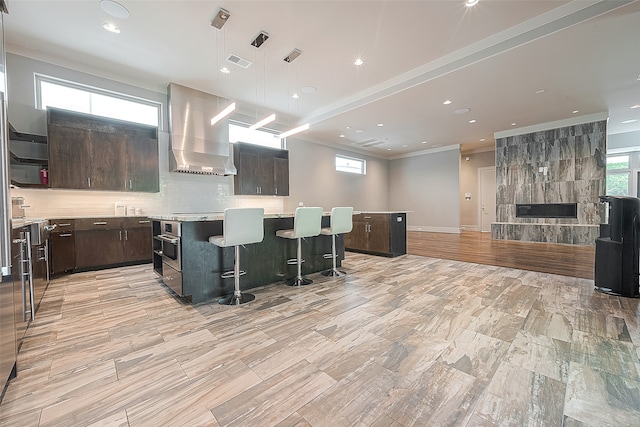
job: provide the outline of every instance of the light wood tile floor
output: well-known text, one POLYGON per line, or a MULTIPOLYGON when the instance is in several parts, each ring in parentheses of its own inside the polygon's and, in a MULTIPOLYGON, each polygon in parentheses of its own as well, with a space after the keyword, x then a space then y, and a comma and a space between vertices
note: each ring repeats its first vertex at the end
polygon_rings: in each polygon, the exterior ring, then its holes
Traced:
POLYGON ((312 274, 315 284, 299 289, 277 284, 255 290, 257 300, 240 308, 209 304, 192 307, 177 300, 157 280, 149 265, 75 274, 53 280, 36 319, 29 330, 19 357, 19 377, 11 382, 0 408, 0 426, 433 426, 640 426, 640 301, 594 293, 592 280, 410 255, 390 259, 347 252, 347 278, 332 279, 312 274))

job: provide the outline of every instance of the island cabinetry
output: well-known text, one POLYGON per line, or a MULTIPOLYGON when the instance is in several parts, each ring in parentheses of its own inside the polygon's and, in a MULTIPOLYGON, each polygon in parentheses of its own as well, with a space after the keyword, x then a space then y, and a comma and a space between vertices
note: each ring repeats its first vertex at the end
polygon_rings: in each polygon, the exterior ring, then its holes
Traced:
POLYGON ((288 151, 273 149, 245 143, 234 143, 234 163, 237 169, 237 173, 234 177, 234 195, 264 195, 289 196, 289 170, 288 151))
POLYGON ((49 247, 50 273, 55 274, 73 270, 76 264, 75 237, 75 219, 54 219, 50 221, 50 225, 55 225, 55 227, 51 232, 49 238, 49 247))
POLYGON ((47 122, 49 157, 49 185, 53 188, 64 188, 121 191, 159 192, 157 128, 153 127, 50 108, 47 112, 47 122))
POLYGON ((85 270, 108 266, 147 262, 151 260, 152 248, 152 241, 151 222, 148 218, 138 217, 124 218, 119 217, 115 218, 85 218, 76 220, 76 269, 85 270))
POLYGON ((361 213, 353 216, 353 230, 349 233, 345 234, 345 248, 348 250, 375 254, 387 256, 398 256, 406 253, 406 213, 361 213))

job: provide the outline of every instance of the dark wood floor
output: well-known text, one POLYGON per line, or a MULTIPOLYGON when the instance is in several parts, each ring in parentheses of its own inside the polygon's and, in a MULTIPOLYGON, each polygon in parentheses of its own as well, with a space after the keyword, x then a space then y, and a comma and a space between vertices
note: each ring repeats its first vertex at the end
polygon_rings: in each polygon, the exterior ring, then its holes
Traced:
POLYGON ((595 246, 583 246, 524 242, 500 240, 493 240, 490 233, 464 231, 459 234, 445 233, 415 232, 408 231, 407 250, 411 254, 442 259, 446 259, 534 271, 582 278, 593 279, 594 275, 595 246))

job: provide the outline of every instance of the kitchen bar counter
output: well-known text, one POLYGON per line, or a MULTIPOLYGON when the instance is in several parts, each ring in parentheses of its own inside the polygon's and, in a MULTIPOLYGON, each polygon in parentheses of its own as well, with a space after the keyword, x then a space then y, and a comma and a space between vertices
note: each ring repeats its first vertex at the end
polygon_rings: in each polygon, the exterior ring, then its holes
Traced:
MULTIPOLYGON (((161 232, 160 220, 178 220, 181 224, 181 237, 180 241, 181 263, 182 296, 190 298, 192 304, 216 301, 219 297, 233 293, 233 279, 223 279, 219 276, 226 271, 233 271, 234 259, 234 251, 233 247, 221 248, 208 242, 209 236, 222 235, 223 217, 221 213, 192 215, 149 215, 154 221, 154 234, 161 232), (204 220, 198 218, 209 218, 204 220)), ((293 214, 273 214, 264 216, 264 238, 262 242, 241 247, 241 269, 247 272, 241 278, 240 285, 242 290, 280 282, 287 278, 295 277, 297 266, 287 264, 287 260, 296 257, 296 241, 275 236, 276 230, 293 228, 293 214)), ((303 240, 302 250, 305 261, 302 267, 303 274, 307 275, 330 269, 332 265, 331 258, 324 258, 324 254, 331 253, 331 236, 320 235, 303 240)), ((338 257, 337 266, 344 258, 344 239, 341 234, 336 240, 338 257)), ((322 227, 329 227, 329 215, 322 217, 322 227)), ((167 272, 157 272, 163 276, 167 272)), ((154 259, 154 268, 158 268, 154 259)), ((168 267, 161 263, 163 269, 168 267)))

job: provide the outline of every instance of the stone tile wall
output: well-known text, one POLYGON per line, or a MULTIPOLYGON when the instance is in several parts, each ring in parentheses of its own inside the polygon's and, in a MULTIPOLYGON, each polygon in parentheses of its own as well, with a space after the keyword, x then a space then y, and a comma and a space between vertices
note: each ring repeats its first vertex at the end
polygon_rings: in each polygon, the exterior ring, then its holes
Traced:
POLYGON ((492 225, 493 239, 499 239, 592 245, 599 232, 599 225, 604 218, 604 210, 598 199, 606 191, 606 120, 496 139, 496 183, 497 187, 496 202, 496 223, 492 225), (557 218, 516 218, 516 207, 517 203, 577 203, 578 219, 557 218), (539 169, 547 167, 546 175, 539 169))

